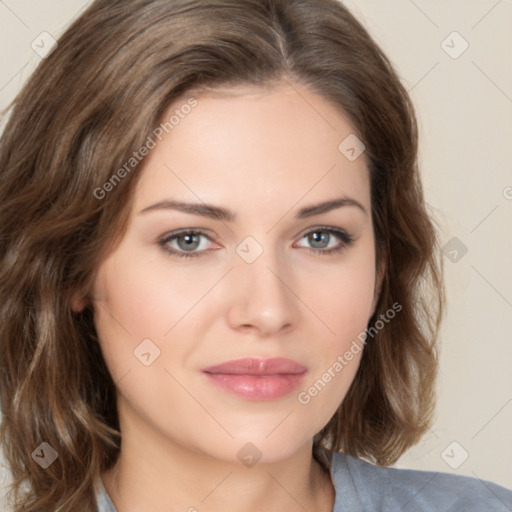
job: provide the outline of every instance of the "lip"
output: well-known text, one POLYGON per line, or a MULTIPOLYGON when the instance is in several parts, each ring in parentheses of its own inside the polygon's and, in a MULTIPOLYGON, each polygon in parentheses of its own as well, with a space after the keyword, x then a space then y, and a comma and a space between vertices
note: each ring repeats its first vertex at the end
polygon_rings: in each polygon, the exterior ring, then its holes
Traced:
POLYGON ((251 400, 273 400, 287 395, 300 385, 308 370, 305 366, 289 359, 281 358, 264 359, 252 358, 245 358, 222 363, 202 370, 209 380, 214 384, 228 392, 251 400))
POLYGON ((256 358, 244 358, 242 359, 228 361, 215 366, 209 367, 203 370, 203 372, 214 374, 249 375, 268 376, 282 374, 298 374, 306 372, 307 368, 292 360, 283 358, 262 359, 256 358))

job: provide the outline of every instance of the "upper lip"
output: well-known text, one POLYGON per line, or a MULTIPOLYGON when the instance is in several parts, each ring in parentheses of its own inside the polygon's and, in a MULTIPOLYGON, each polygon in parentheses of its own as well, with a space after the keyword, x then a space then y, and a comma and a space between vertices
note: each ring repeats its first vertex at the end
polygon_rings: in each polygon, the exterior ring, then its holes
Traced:
POLYGON ((292 360, 284 358, 258 359, 260 358, 245 358, 241 359, 229 361, 203 369, 204 373, 221 374, 244 375, 268 375, 291 374, 300 374, 306 372, 307 368, 300 364, 292 360))

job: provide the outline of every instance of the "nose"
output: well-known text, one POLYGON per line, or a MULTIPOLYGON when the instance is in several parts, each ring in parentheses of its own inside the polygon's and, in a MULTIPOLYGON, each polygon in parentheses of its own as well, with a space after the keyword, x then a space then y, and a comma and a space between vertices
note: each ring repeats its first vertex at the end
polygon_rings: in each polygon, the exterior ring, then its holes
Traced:
POLYGON ((230 277, 230 296, 228 316, 228 322, 233 329, 245 332, 254 332, 257 336, 266 337, 287 333, 296 327, 300 318, 300 312, 298 308, 300 300, 294 292, 294 282, 292 273, 286 264, 267 250, 257 260, 250 264, 243 261, 238 261, 230 277))

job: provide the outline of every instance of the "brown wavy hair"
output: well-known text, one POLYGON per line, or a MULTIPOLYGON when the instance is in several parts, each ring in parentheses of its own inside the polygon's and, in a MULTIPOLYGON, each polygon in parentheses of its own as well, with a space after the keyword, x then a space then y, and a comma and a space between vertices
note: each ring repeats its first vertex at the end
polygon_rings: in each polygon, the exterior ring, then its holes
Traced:
POLYGON ((426 432, 432 420, 438 356, 437 339, 445 300, 437 228, 424 198, 417 161, 418 131, 414 108, 394 68, 367 31, 338 0, 97 0, 62 34, 57 47, 39 66, 13 103, 0 145, 0 383, 2 412, 1 439, 13 479, 11 496, 16 512, 96 511, 95 487, 99 474, 116 463, 121 440, 117 413, 115 385, 101 356, 90 299, 82 313, 72 312, 72 297, 87 296, 97 267, 125 232, 127 214, 139 174, 136 168, 100 200, 95 193, 143 145, 168 106, 178 98, 208 89, 221 90, 223 86, 250 85, 268 87, 283 81, 307 85, 349 119, 366 147, 365 156, 370 174, 377 263, 386 265, 378 306, 368 325, 372 325, 397 301, 403 309, 367 343, 357 375, 338 411, 314 440, 315 457, 322 447, 360 457, 379 465, 391 465, 426 432), (44 440, 58 452, 58 461, 43 470, 30 455, 44 440))

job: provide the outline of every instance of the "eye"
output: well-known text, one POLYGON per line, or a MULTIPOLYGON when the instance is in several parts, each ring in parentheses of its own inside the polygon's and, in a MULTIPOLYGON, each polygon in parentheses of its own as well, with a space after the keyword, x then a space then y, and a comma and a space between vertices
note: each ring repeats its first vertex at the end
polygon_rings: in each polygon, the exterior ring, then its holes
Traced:
MULTIPOLYGON (((158 245, 166 252, 173 256, 184 258, 196 257, 204 255, 208 249, 208 243, 201 243, 205 240, 212 242, 209 236, 205 233, 199 230, 186 229, 165 235, 158 240, 158 245)), ((311 252, 325 255, 342 251, 354 242, 353 237, 343 230, 337 228, 327 227, 319 227, 308 232, 301 237, 301 240, 306 239, 308 243, 312 245, 311 252), (330 245, 331 241, 339 239, 338 245, 330 245)))
POLYGON ((343 250, 354 242, 354 238, 344 230, 328 227, 319 227, 306 233, 301 239, 306 239, 308 243, 312 245, 311 252, 316 253, 329 254, 339 252, 343 250), (329 245, 333 238, 342 241, 335 245, 329 245))
POLYGON ((211 241, 208 235, 200 231, 192 230, 182 230, 165 236, 159 239, 158 243, 162 248, 165 251, 174 256, 186 258, 200 256, 205 250, 204 244, 201 244, 201 239, 202 237, 211 241), (203 250, 198 251, 199 247, 203 250))

